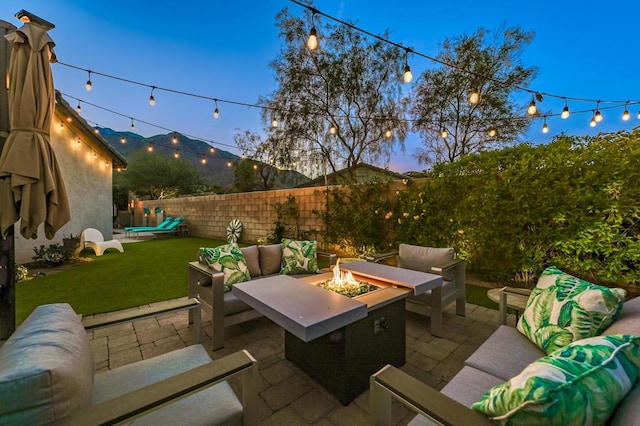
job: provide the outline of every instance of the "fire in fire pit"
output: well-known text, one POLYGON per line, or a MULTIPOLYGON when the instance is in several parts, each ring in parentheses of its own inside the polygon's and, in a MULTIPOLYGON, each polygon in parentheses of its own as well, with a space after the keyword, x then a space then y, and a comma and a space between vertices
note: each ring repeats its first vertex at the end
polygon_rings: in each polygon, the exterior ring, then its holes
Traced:
POLYGON ((339 258, 333 271, 333 277, 332 279, 316 284, 320 287, 349 297, 353 297, 367 293, 378 289, 381 287, 355 279, 349 270, 345 272, 340 270, 339 265, 339 258))

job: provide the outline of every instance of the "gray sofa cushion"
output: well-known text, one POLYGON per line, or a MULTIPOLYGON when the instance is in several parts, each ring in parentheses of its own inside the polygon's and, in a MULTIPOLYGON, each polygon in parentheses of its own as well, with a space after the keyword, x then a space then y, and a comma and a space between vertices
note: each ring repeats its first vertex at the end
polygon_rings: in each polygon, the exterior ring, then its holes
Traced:
MULTIPOLYGON (((444 394, 463 405, 468 407, 475 402, 479 401, 489 389, 496 385, 504 383, 503 379, 465 365, 457 374, 440 392, 444 394)), ((422 415, 418 415, 408 424, 412 426, 422 426, 433 425, 435 424, 422 415)))
MULTIPOLYGON (((93 395, 93 403, 96 404, 141 388, 210 362, 211 358, 202 345, 193 345, 188 347, 102 373, 96 376, 93 395)), ((227 382, 222 382, 160 409, 136 420, 135 424, 147 424, 155 426, 161 424, 242 424, 242 405, 227 382)))
POLYGON ((67 303, 38 306, 33 312, 4 344, 0 349, 0 424, 44 424, 68 415, 78 409, 90 405, 94 374, 94 362, 88 339, 79 317, 67 303))
POLYGON ((465 365, 470 366, 506 381, 519 374, 528 365, 538 359, 546 355, 545 353, 514 328, 502 325, 465 361, 465 365))
POLYGON ((603 333, 603 335, 624 334, 640 335, 640 297, 635 298, 625 302, 621 312, 615 320, 603 333))
POLYGON ((259 251, 257 245, 251 245, 253 246, 244 247, 240 248, 240 249, 244 256, 247 263, 251 278, 255 278, 262 275, 259 259, 259 251))
MULTIPOLYGON (((400 244, 398 255, 398 267, 424 272, 431 273, 431 267, 441 265, 455 258, 455 252, 453 248, 436 248, 404 244, 400 244)), ((454 280, 454 276, 447 276, 443 279, 450 281, 454 280)))
POLYGON ((259 252, 259 261, 261 273, 264 275, 275 274, 279 273, 280 271, 282 259, 282 244, 273 244, 271 245, 262 245, 258 246, 259 252))
POLYGON ((231 292, 225 292, 224 295, 224 310, 225 316, 231 315, 250 310, 252 308, 244 302, 238 298, 231 292))

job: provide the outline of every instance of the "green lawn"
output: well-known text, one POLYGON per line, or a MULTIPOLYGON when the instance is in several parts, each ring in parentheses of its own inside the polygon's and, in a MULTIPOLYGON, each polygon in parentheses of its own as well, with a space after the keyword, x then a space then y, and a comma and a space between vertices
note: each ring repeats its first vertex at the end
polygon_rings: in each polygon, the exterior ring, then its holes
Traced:
MULTIPOLYGON (((196 260, 198 248, 205 246, 212 247, 225 243, 225 241, 191 237, 185 238, 164 237, 137 243, 124 244, 125 253, 110 251, 100 257, 92 256, 92 261, 59 273, 17 283, 16 294, 16 317, 18 325, 39 305, 50 303, 66 302, 70 304, 76 312, 85 315, 113 311, 180 297, 187 295, 187 263, 196 260)), ((497 309, 497 305, 486 297, 487 288, 467 284, 467 302, 497 309)))
POLYGON ((206 246, 215 246, 225 243, 224 241, 192 237, 186 238, 164 237, 142 242, 123 244, 125 252, 121 253, 111 250, 100 257, 92 256, 93 261, 72 268, 66 271, 17 283, 16 288, 16 319, 18 324, 24 320, 36 306, 49 303, 68 302, 76 312, 85 315, 118 310, 187 295, 187 262, 196 260, 199 247, 206 246))

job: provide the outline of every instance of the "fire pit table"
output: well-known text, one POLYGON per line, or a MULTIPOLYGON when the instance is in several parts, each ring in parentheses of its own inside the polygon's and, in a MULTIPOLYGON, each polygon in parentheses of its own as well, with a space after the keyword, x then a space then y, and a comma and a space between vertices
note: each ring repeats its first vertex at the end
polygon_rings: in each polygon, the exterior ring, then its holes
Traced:
MULTIPOLYGON (((351 271, 359 279, 377 285, 380 289, 351 298, 314 285, 332 278, 332 273, 320 274, 300 279, 282 275, 236 284, 232 288, 234 295, 285 329, 285 356, 337 397, 342 404, 346 405, 369 387, 369 376, 388 363, 398 367, 405 363, 406 353, 405 311, 404 300, 409 294, 439 289, 443 283, 440 276, 381 265, 372 264, 375 270, 364 275, 351 271), (402 270, 407 272, 403 281, 402 270)), ((346 270, 360 261, 339 265, 346 270)))

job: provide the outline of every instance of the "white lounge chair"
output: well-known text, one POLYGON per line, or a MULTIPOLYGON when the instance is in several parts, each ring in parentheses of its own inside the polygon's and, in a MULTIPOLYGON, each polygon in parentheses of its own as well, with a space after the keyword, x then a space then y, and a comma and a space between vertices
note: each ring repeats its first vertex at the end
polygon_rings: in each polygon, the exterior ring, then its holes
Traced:
POLYGON ((104 240, 104 236, 99 230, 92 228, 87 228, 82 232, 80 244, 83 249, 90 248, 94 250, 96 256, 101 256, 108 248, 113 248, 122 253, 124 250, 120 241, 114 239, 107 241, 104 240))

